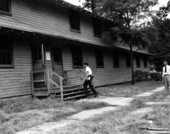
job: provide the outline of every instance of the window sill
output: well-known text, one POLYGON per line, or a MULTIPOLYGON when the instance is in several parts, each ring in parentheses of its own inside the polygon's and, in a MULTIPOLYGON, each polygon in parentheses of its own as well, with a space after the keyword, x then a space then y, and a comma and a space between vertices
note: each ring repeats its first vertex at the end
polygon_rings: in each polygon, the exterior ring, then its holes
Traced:
POLYGON ((83 68, 83 66, 73 66, 73 69, 78 69, 83 68))
POLYGON ((0 69, 14 69, 14 65, 0 65, 0 69))
POLYGON ((1 11, 0 10, 0 14, 11 16, 12 16, 11 12, 1 11))
POLYGON ((131 68, 131 66, 127 66, 127 68, 131 68))
POLYGON ((104 68, 104 66, 98 66, 95 68, 104 68))
POLYGON ((120 68, 120 66, 114 66, 114 68, 120 68))
POLYGON ((73 32, 77 33, 81 33, 81 31, 80 30, 72 29, 70 27, 70 31, 73 32))

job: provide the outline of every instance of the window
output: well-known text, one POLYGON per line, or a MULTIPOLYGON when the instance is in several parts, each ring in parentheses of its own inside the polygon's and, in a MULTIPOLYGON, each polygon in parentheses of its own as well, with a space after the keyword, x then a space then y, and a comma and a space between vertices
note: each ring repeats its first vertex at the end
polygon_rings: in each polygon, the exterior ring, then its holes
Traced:
POLYGON ((33 56, 34 63, 35 62, 43 60, 42 59, 42 51, 41 53, 42 49, 41 51, 41 46, 36 47, 32 48, 33 56))
POLYGON ((0 12, 3 13, 9 13, 10 11, 10 0, 0 0, 0 12))
POLYGON ((147 57, 144 57, 143 62, 144 62, 144 66, 146 69, 148 65, 147 64, 147 57))
POLYGON ((12 45, 13 47, 12 42, 12 38, 8 36, 9 37, 2 36, 1 34, 0 39, 0 67, 13 67, 13 54, 12 45))
POLYGON ((98 68, 103 68, 104 67, 103 54, 102 50, 96 50, 95 55, 96 53, 96 64, 98 68))
POLYGON ((126 65, 127 67, 131 67, 131 58, 130 54, 126 54, 126 65))
POLYGON ((136 55, 136 64, 137 68, 140 68, 140 56, 138 55, 136 55))
POLYGON ((144 44, 142 44, 142 48, 145 49, 146 49, 146 45, 144 44))
POLYGON ((83 62, 82 51, 81 47, 79 47, 75 46, 71 48, 72 53, 73 65, 74 68, 82 68, 83 66, 83 62))
POLYGON ((93 26, 94 36, 101 37, 102 36, 101 27, 101 21, 95 18, 93 18, 93 26))
POLYGON ((80 31, 80 16, 78 12, 73 10, 70 10, 69 13, 69 17, 70 27, 73 31, 74 30, 80 31))
POLYGON ((114 68, 118 68, 119 66, 119 54, 115 52, 113 54, 113 64, 114 68))

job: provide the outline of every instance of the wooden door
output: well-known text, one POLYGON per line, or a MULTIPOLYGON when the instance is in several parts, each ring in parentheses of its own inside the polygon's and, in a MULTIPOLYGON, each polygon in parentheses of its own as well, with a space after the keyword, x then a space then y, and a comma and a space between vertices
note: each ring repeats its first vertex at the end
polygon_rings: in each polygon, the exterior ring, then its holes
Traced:
POLYGON ((52 58, 53 62, 52 60, 53 66, 53 71, 57 73, 58 74, 63 77, 63 68, 62 53, 62 49, 60 48, 53 48, 52 51, 52 58))
POLYGON ((32 46, 32 52, 33 66, 33 70, 41 70, 45 68, 44 57, 44 50, 43 45, 38 45, 40 46, 32 46))

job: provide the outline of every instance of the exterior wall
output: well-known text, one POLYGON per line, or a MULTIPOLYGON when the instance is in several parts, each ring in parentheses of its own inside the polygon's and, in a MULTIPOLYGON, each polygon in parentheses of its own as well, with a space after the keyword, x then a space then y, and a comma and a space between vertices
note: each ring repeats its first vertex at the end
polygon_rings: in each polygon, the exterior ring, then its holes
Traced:
MULTIPOLYGON (((102 38, 94 37, 93 33, 93 29, 92 18, 87 16, 83 15, 80 16, 81 21, 80 28, 81 29, 80 33, 78 32, 74 32, 70 30, 69 18, 68 9, 59 7, 54 7, 39 5, 33 5, 33 3, 25 1, 19 0, 12 0, 11 7, 11 16, 5 15, 1 15, 0 13, 0 22, 2 21, 10 24, 15 26, 16 24, 21 26, 25 25, 35 32, 39 32, 45 34, 50 34, 50 35, 62 37, 73 40, 76 40, 88 43, 100 45, 105 45, 107 44, 103 43, 104 38, 102 38)), ((105 30, 106 29, 102 23, 103 28, 102 28, 104 32, 105 30)), ((105 33, 103 33, 104 37, 105 33)))
MULTIPOLYGON (((20 0, 12 0, 12 16, 0 15, 0 21, 5 21, 8 23, 12 24, 13 21, 17 21, 18 25, 23 24, 29 25, 32 28, 45 34, 52 34, 56 36, 60 36, 65 38, 102 46, 109 45, 104 43, 104 38, 93 37, 93 30, 92 19, 86 16, 81 16, 81 33, 74 32, 70 31, 68 12, 68 10, 59 7, 55 8, 52 7, 34 6, 24 1, 20 0)), ((32 65, 31 48, 29 42, 27 43, 21 40, 20 41, 14 40, 14 68, 0 69, 0 98, 7 97, 23 95, 31 95, 31 82, 30 73, 32 70, 32 65)), ((96 68, 95 48, 92 44, 93 47, 87 46, 82 46, 83 52, 83 62, 88 62, 90 67, 91 67, 95 76, 95 80, 94 81, 96 86, 118 83, 129 81, 131 80, 131 69, 126 67, 125 55, 122 53, 120 57, 120 68, 113 68, 112 52, 107 49, 103 49, 104 61, 104 68, 96 68)), ((52 45, 62 47, 63 53, 63 70, 67 72, 68 84, 82 84, 84 80, 80 79, 80 73, 83 76, 82 70, 73 68, 72 61, 71 49, 70 44, 64 45, 56 43, 54 44, 45 44, 45 51, 51 51, 52 45)), ((52 61, 46 61, 46 65, 47 69, 52 69, 52 61)), ((143 62, 141 61, 141 70, 143 66, 143 62)), ((134 59, 134 65, 136 65, 135 58, 134 59)), ((103 26, 103 31, 105 29, 103 26)), ((139 70, 140 68, 136 68, 139 70)))
MULTIPOLYGON (((94 82, 96 86, 106 85, 110 84, 114 84, 119 83, 131 81, 131 68, 127 68, 126 63, 126 59, 124 53, 120 53, 120 57, 119 61, 120 63, 120 67, 118 68, 114 68, 113 66, 112 51, 108 50, 109 49, 104 49, 103 53, 104 59, 104 68, 96 68, 96 67, 95 48, 88 47, 84 47, 82 48, 83 52, 83 62, 88 62, 95 76, 94 82)), ((79 70, 81 69, 74 69, 72 66, 72 59, 70 47, 68 46, 69 47, 64 47, 63 50, 64 70, 67 71, 68 83, 72 85, 77 84, 82 84, 84 80, 81 80, 80 78, 82 74, 82 77, 84 73, 79 70)), ((143 70, 148 71, 149 67, 149 63, 147 68, 144 68, 143 60, 139 61, 141 62, 141 66, 140 68, 136 68, 136 60, 134 56, 134 66, 135 70, 143 70)))
POLYGON ((14 64, 14 68, 12 68, 0 69, 0 98, 15 96, 24 95, 30 95, 31 93, 31 83, 30 72, 32 69, 31 50, 29 45, 20 41, 21 42, 15 41, 14 42, 13 46, 14 64))

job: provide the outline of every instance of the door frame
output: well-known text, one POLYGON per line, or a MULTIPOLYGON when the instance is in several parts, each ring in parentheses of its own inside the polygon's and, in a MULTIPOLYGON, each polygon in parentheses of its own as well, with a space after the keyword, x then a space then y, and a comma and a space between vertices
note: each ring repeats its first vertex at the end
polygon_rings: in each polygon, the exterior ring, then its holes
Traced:
POLYGON ((51 49, 51 53, 52 67, 53 72, 54 70, 54 63, 55 65, 54 58, 54 50, 56 49, 60 49, 61 51, 61 64, 62 68, 61 66, 62 70, 62 77, 64 77, 64 73, 63 60, 63 53, 62 49, 63 51, 62 47, 52 47, 51 49))

